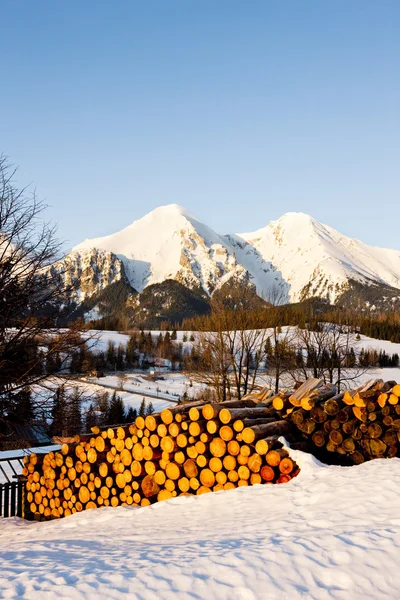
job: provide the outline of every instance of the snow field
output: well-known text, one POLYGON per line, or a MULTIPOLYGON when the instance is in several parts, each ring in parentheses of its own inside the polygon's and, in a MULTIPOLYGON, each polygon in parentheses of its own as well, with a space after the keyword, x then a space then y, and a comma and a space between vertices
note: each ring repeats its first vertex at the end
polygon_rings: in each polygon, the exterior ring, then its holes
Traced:
POLYGON ((400 585, 400 459, 377 460, 348 468, 322 465, 310 455, 293 451, 292 455, 301 468, 299 476, 285 485, 261 485, 193 497, 179 497, 144 508, 125 507, 96 509, 46 523, 26 522, 16 518, 0 521, 0 589, 2 598, 25 598, 41 600, 107 599, 128 598, 134 600, 202 599, 213 600, 326 600, 380 600, 397 598, 400 585))

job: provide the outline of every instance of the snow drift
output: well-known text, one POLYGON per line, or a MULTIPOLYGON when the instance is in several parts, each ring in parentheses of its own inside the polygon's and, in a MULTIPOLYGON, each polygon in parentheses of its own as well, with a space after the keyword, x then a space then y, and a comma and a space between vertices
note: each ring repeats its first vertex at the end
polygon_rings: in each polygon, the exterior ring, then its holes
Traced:
POLYGON ((56 600, 129 598, 133 600, 161 599, 254 600, 324 600, 329 598, 345 600, 386 599, 397 597, 400 584, 400 518, 399 513, 400 459, 378 460, 348 468, 321 465, 311 455, 290 451, 301 468, 300 476, 285 485, 262 485, 194 497, 179 497, 144 508, 103 508, 74 515, 65 519, 44 523, 26 522, 16 518, 0 521, 0 588, 3 597, 56 600))

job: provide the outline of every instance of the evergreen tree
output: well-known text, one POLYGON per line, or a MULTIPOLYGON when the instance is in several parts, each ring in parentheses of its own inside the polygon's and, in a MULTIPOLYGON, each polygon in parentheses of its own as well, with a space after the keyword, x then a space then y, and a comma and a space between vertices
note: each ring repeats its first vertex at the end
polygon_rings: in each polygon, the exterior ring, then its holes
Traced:
POLYGON ((79 434, 82 429, 81 399, 81 395, 78 388, 76 387, 69 402, 68 411, 68 434, 72 435, 79 434))
POLYGON ((136 335, 129 336, 130 337, 126 347, 126 361, 128 365, 133 366, 137 365, 138 359, 137 348, 138 350, 138 341, 136 335))
POLYGON ((151 355, 153 352, 153 343, 152 336, 150 332, 149 331, 146 338, 145 351, 146 353, 151 355))
POLYGON ((157 339, 157 341, 156 346, 157 350, 161 348, 162 348, 164 341, 162 333, 160 333, 157 339))
POLYGON ((65 394, 65 387, 62 385, 56 389, 53 400, 52 415, 52 423, 50 429, 52 435, 60 435, 67 431, 67 406, 65 394))
POLYGON ((146 402, 144 397, 140 405, 139 412, 139 416, 143 416, 142 417, 146 416, 146 402))
POLYGON ((110 403, 109 398, 109 392, 105 392, 96 397, 96 410, 100 413, 99 418, 99 425, 105 426, 104 425, 108 424, 109 408, 110 403))
POLYGON ((85 425, 85 430, 86 432, 90 432, 92 428, 93 427, 97 425, 97 416, 92 403, 91 403, 88 410, 86 414, 85 425))
POLYGON ((119 395, 118 397, 114 390, 110 403, 108 415, 108 424, 112 425, 117 424, 121 424, 125 422, 125 410, 124 406, 123 401, 119 395))
POLYGON ((173 341, 177 340, 177 331, 174 329, 171 336, 171 340, 173 341))
POLYGON ((116 362, 116 353, 115 346, 114 342, 110 340, 108 343, 107 354, 107 362, 110 368, 115 368, 116 362))
POLYGON ((152 415, 155 411, 152 403, 151 400, 147 406, 146 412, 146 416, 148 415, 152 415))
POLYGON ((131 407, 129 407, 129 408, 126 415, 126 423, 134 423, 136 418, 138 415, 137 410, 131 407))
POLYGON ((54 354, 50 353, 46 355, 46 373, 48 374, 52 374, 56 373, 57 369, 56 358, 54 354))
POLYGON ((70 372, 73 374, 82 373, 81 355, 79 351, 74 351, 71 357, 70 366, 70 372))
POLYGON ((187 335, 185 332, 183 335, 183 342, 187 342, 188 340, 187 335))
POLYGON ((125 353, 124 346, 120 343, 117 350, 116 359, 116 366, 117 370, 123 370, 125 365, 124 364, 124 359, 125 353))
POLYGON ((143 330, 141 330, 139 340, 139 352, 142 353, 146 352, 146 338, 145 334, 143 330))
POLYGON ((94 358, 92 353, 87 349, 86 345, 81 348, 80 352, 81 370, 82 373, 88 373, 93 370, 94 366, 94 358))
POLYGON ((98 353, 94 355, 94 365, 97 370, 101 372, 105 370, 107 366, 105 353, 101 351, 101 352, 98 353))

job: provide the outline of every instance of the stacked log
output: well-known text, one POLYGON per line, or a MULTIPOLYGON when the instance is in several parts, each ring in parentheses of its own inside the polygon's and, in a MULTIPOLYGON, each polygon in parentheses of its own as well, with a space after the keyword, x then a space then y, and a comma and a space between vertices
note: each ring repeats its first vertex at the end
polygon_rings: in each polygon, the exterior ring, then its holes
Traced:
POLYGON ((338 394, 334 386, 324 384, 319 380, 314 379, 308 381, 291 395, 284 395, 274 398, 273 404, 284 419, 292 422, 300 433, 303 440, 308 440, 310 451, 322 460, 344 465, 357 464, 376 458, 389 458, 400 455, 400 386, 393 381, 371 380, 356 389, 343 392, 338 394), (329 454, 336 457, 330 459, 329 454))
POLYGON ((277 441, 277 436, 290 434, 293 428, 292 423, 277 416, 275 408, 248 400, 241 402, 229 402, 221 404, 186 404, 163 410, 160 414, 137 418, 134 424, 103 429, 93 428, 93 434, 77 437, 73 443, 63 444, 60 451, 40 455, 32 454, 25 458, 24 475, 26 479, 26 518, 47 519, 63 517, 83 510, 106 506, 132 505, 144 506, 179 495, 195 495, 256 484, 286 483, 300 472, 297 465, 277 441))

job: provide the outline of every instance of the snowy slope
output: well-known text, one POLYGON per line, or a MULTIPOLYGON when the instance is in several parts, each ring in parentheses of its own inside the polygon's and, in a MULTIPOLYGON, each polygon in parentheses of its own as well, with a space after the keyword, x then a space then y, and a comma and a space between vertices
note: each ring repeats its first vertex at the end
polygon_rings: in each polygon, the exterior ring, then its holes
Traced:
POLYGON ((190 287, 200 285, 209 293, 230 274, 243 275, 243 269, 237 262, 234 254, 221 237, 188 213, 180 206, 174 204, 157 208, 118 233, 104 237, 85 241, 73 250, 78 251, 100 248, 113 252, 123 261, 128 279, 134 288, 141 292, 147 285, 161 282, 171 277, 190 287))
POLYGON ((307 285, 311 283, 310 296, 319 296, 327 298, 333 302, 343 287, 351 278, 366 284, 370 280, 400 289, 400 251, 373 247, 341 234, 329 226, 320 223, 308 215, 301 213, 288 213, 261 229, 252 233, 238 234, 238 238, 242 239, 256 249, 264 260, 269 260, 290 286, 290 301, 298 301, 307 285))
POLYGON ((377 460, 349 468, 320 465, 310 456, 292 452, 302 469, 300 475, 288 484, 255 486, 193 497, 179 497, 144 508, 125 507, 96 509, 47 523, 25 522, 17 518, 0 521, 0 596, 6 598, 61 600, 87 599, 178 600, 387 600, 397 598, 400 585, 400 518, 399 513, 400 459, 377 460))
POLYGON ((191 215, 181 206, 173 204, 159 207, 119 232, 105 237, 86 240, 74 249, 81 257, 98 249, 111 253, 122 261, 129 282, 139 292, 149 285, 173 278, 190 287, 200 286, 209 294, 232 277, 248 280, 255 284, 259 294, 268 298, 273 290, 279 290, 282 294, 281 300, 296 301, 308 296, 319 296, 334 302, 352 279, 363 284, 377 283, 400 289, 400 251, 373 247, 346 236, 302 213, 288 213, 265 227, 251 233, 220 235, 191 215))

